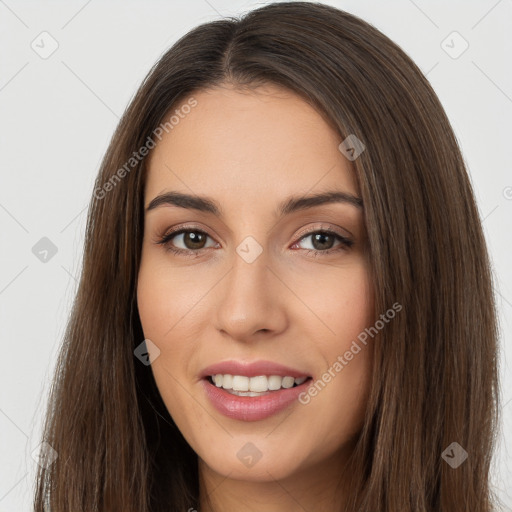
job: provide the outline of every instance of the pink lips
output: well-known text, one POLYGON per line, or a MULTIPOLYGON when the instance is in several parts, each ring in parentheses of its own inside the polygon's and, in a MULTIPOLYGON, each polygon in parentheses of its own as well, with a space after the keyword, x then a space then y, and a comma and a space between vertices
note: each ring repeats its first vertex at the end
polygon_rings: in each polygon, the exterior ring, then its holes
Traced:
POLYGON ((247 364, 235 361, 226 361, 205 368, 201 373, 203 387, 209 399, 216 410, 228 417, 243 421, 258 421, 271 416, 283 410, 293 403, 298 401, 298 397, 311 384, 312 378, 295 387, 274 391, 270 391, 263 395, 255 397, 241 396, 234 395, 210 382, 208 377, 217 374, 243 375, 250 377, 261 375, 268 375, 290 376, 295 378, 309 376, 307 373, 268 361, 259 361, 247 364))

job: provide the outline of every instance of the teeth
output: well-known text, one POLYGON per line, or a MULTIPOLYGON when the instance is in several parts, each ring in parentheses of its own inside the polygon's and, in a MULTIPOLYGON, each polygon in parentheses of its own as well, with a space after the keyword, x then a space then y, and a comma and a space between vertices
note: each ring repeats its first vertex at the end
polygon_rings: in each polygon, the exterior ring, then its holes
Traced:
POLYGON ((266 376, 264 375, 252 377, 226 374, 216 374, 211 377, 215 385, 224 389, 233 391, 233 393, 242 396, 258 396, 259 393, 264 393, 268 391, 274 391, 283 388, 287 389, 292 388, 295 384, 299 385, 306 381, 307 377, 300 377, 296 378, 289 376, 282 377, 276 375, 266 376))
MULTIPOLYGON (((252 377, 249 379, 249 383, 248 385, 251 392, 264 392, 268 391, 268 378, 265 376, 255 376, 257 377, 252 377)), ((235 387, 232 389, 236 389, 235 387)))
POLYGON ((282 380, 282 387, 286 388, 290 388, 293 387, 294 383, 294 379, 295 378, 286 376, 282 380))
MULTIPOLYGON (((236 375, 233 378, 232 389, 236 391, 249 391, 249 377, 236 375)), ((253 391, 252 388, 251 391, 253 391)))
POLYGON ((222 386, 225 389, 232 389, 233 387, 233 376, 231 375, 225 374, 227 375, 220 375, 220 378, 222 386))
POLYGON ((234 395, 241 396, 247 396, 251 397, 260 396, 267 393, 254 392, 250 391, 246 392, 242 392, 233 390, 227 390, 229 393, 234 395))
POLYGON ((282 377, 280 376, 270 376, 268 379, 268 389, 271 390, 277 390, 281 388, 282 381, 282 377))
POLYGON ((299 377, 301 378, 296 378, 295 380, 295 384, 299 385, 306 381, 307 379, 307 377, 299 377))

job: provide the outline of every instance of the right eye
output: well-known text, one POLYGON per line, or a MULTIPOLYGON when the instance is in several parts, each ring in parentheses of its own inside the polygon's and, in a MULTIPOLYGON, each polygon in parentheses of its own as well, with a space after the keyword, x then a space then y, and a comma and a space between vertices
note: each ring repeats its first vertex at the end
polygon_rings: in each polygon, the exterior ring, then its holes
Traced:
MULTIPOLYGON (((209 238, 213 241, 207 233, 201 230, 192 228, 183 228, 172 231, 160 238, 157 243, 163 245, 166 249, 178 254, 191 255, 196 254, 200 251, 211 247, 206 246, 207 239, 209 238), (175 242, 180 244, 185 247, 176 247, 175 242)), ((213 245, 215 247, 215 241, 213 245)))

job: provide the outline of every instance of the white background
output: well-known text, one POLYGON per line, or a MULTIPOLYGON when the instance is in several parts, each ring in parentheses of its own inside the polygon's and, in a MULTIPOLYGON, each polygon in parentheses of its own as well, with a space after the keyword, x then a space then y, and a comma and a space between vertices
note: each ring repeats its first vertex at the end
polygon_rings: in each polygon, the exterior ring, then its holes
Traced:
MULTIPOLYGON (((229 15, 237 15, 264 3, 238 0, 138 1, 111 2, 89 1, 47 2, 0 0, 0 234, 1 238, 0 291, 0 512, 30 511, 36 465, 30 454, 38 446, 50 378, 76 287, 84 235, 86 210, 99 164, 120 116, 151 66, 181 36, 198 24, 229 15), (30 45, 45 30, 58 42, 58 48, 48 59, 42 59, 30 45), (31 251, 41 237, 49 237, 59 251, 44 264, 31 251)), ((512 274, 508 256, 512 247, 512 189, 511 156, 512 73, 510 68, 512 0, 451 1, 399 0, 380 3, 376 0, 338 1, 324 2, 364 18, 400 45, 427 75, 446 110, 462 148, 473 183, 493 263, 501 325, 502 431, 493 474, 494 484, 508 511, 512 509, 512 403, 511 350, 512 274), (469 48, 455 60, 447 54, 440 43, 455 30, 469 43, 469 48)), ((447 43, 459 49, 462 42, 450 36, 447 43)))

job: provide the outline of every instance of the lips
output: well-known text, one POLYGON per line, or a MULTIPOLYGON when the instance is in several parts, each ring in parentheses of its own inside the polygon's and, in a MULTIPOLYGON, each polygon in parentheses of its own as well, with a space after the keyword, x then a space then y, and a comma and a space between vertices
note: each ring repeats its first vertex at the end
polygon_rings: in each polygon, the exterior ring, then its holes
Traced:
POLYGON ((312 377, 305 371, 269 361, 258 361, 250 363, 235 361, 225 361, 207 367, 201 372, 202 384, 203 389, 210 402, 218 412, 232 419, 246 422, 263 420, 297 404, 299 395, 305 391, 312 381, 312 377), (235 380, 235 376, 239 376, 246 380, 261 376, 273 376, 283 377, 283 381, 291 377, 298 380, 293 387, 271 390, 259 393, 242 393, 220 387, 212 382, 211 376, 224 377, 229 376, 235 380), (241 394, 246 396, 236 396, 241 394))
POLYGON ((290 407, 297 407, 299 403, 299 398, 302 393, 306 392, 307 387, 311 384, 312 380, 308 379, 303 383, 296 387, 267 392, 259 396, 254 397, 248 396, 238 396, 230 394, 228 391, 217 387, 204 378, 201 383, 205 394, 212 405, 219 413, 231 419, 246 422, 264 420, 290 407))
POLYGON ((250 377, 254 377, 262 375, 270 376, 271 375, 277 375, 283 377, 290 376, 295 378, 306 377, 312 377, 308 372, 269 361, 264 360, 247 363, 232 360, 226 361, 211 365, 202 370, 200 377, 204 379, 217 374, 221 374, 240 375, 250 377))

